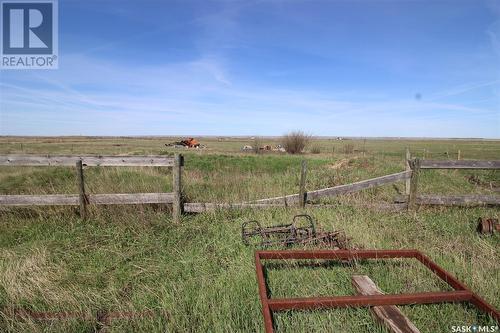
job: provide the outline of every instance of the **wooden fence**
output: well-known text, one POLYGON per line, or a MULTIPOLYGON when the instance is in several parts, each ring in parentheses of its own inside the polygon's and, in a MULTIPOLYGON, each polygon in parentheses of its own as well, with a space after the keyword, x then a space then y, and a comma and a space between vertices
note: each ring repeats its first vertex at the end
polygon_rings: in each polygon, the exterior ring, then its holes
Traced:
POLYGON ((326 197, 331 197, 354 192, 400 181, 406 181, 406 196, 397 198, 396 205, 399 210, 404 203, 410 210, 418 205, 500 205, 500 196, 482 195, 456 195, 450 196, 428 195, 418 195, 418 180, 422 169, 500 169, 500 161, 456 160, 429 160, 411 159, 408 150, 406 156, 406 171, 360 181, 353 183, 310 191, 306 191, 306 182, 307 166, 304 160, 302 164, 299 193, 242 203, 182 203, 181 177, 183 162, 183 156, 178 154, 173 158, 158 156, 50 156, 16 155, 0 156, 0 166, 76 166, 79 194, 31 195, 0 195, 0 206, 55 205, 79 205, 82 217, 86 217, 86 205, 91 204, 101 205, 124 204, 146 204, 157 203, 172 204, 174 220, 178 222, 183 211, 190 212, 199 212, 221 209, 259 208, 285 206, 297 204, 304 208, 306 201, 326 197), (164 166, 173 168, 173 192, 169 193, 100 194, 89 194, 85 193, 83 166, 164 166))
MULTIPOLYGON (((301 165, 300 193, 242 203, 182 203, 181 178, 182 155, 177 155, 173 158, 158 156, 42 156, 20 155, 10 155, 8 156, 0 156, 0 165, 15 166, 76 166, 79 194, 31 195, 0 195, 0 206, 59 205, 80 205, 81 216, 85 217, 87 204, 135 204, 168 203, 173 205, 174 220, 178 221, 183 211, 193 213, 222 209, 260 208, 287 206, 297 204, 303 207, 307 201, 324 197, 329 197, 356 192, 382 185, 410 179, 412 171, 410 170, 343 185, 310 191, 306 191, 306 183, 307 165, 304 160, 301 165), (173 167, 173 181, 174 191, 170 193, 101 194, 86 194, 85 189, 83 171, 83 166, 162 166, 173 167)), ((328 205, 317 205, 323 207, 328 205)))
MULTIPOLYGON (((446 161, 440 160, 412 160, 408 150, 406 156, 407 167, 406 171, 364 180, 349 184, 309 191, 305 191, 306 164, 302 163, 300 182, 300 193, 281 196, 242 203, 184 203, 185 212, 201 212, 219 209, 264 208, 275 207, 283 207, 294 205, 304 206, 306 201, 326 197, 330 197, 357 192, 362 190, 400 181, 406 181, 406 196, 396 198, 396 204, 375 204, 370 207, 392 210, 412 209, 417 205, 456 205, 460 206, 467 205, 500 205, 500 196, 488 195, 453 195, 449 196, 431 195, 417 195, 418 180, 421 169, 500 169, 500 161, 462 160, 450 160, 446 161)), ((312 205, 309 207, 329 207, 332 205, 312 205)))
POLYGON ((421 160, 417 158, 406 161, 412 171, 411 176, 407 199, 403 198, 398 198, 397 202, 402 202, 407 201, 409 210, 419 205, 455 205, 462 206, 485 205, 500 205, 500 196, 490 195, 454 195, 450 196, 434 195, 418 195, 418 186, 421 170, 430 169, 500 169, 500 160, 487 161, 481 160, 421 160))
POLYGON ((80 206, 80 214, 82 218, 86 218, 87 212, 87 205, 142 204, 158 203, 163 204, 172 204, 173 218, 178 223, 183 210, 182 201, 181 177, 183 162, 183 156, 177 153, 173 158, 162 156, 46 156, 24 155, 6 155, 0 156, 0 166, 76 166, 76 177, 79 190, 79 194, 30 195, 0 195, 0 206, 64 205, 75 205, 80 206), (83 166, 91 167, 98 166, 142 166, 149 167, 153 166, 168 167, 173 169, 173 193, 138 193, 116 194, 87 194, 85 190, 84 171, 83 166))

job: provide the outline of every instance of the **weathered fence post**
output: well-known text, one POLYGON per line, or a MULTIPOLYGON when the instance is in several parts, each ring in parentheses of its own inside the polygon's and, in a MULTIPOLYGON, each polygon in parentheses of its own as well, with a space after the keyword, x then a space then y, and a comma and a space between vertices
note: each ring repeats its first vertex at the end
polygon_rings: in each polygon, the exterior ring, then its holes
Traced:
POLYGON ((301 167, 300 187, 299 196, 299 203, 300 207, 304 208, 305 207, 306 199, 306 180, 307 168, 307 164, 306 160, 302 160, 301 167))
MULTIPOLYGON (((410 171, 411 170, 410 163, 411 155, 409 147, 406 147, 405 162, 405 169, 406 171, 410 171)), ((410 178, 407 178, 405 182, 405 194, 408 195, 410 194, 410 178)))
POLYGON ((180 154, 175 154, 174 158, 173 173, 173 191, 174 195, 173 204, 173 219, 175 223, 180 223, 180 220, 182 212, 182 198, 181 177, 183 161, 183 156, 180 154))
POLYGON ((457 155, 457 160, 461 160, 461 150, 458 150, 457 155))
POLYGON ((83 165, 82 161, 81 159, 76 162, 76 165, 77 177, 79 192, 79 200, 80 212, 80 216, 82 219, 86 219, 87 211, 86 207, 87 203, 87 198, 86 198, 84 182, 83 165))
POLYGON ((410 182, 410 191, 408 201, 408 209, 414 209, 416 206, 416 200, 418 185, 418 181, 420 170, 420 161, 417 157, 416 159, 412 160, 410 164, 412 171, 410 182))

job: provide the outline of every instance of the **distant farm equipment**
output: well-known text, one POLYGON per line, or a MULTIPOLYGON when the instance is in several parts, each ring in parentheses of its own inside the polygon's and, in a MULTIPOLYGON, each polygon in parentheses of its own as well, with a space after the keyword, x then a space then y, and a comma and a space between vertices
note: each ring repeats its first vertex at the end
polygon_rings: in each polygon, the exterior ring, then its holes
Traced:
POLYGON ((285 152, 285 150, 281 144, 279 144, 275 146, 274 147, 270 145, 256 146, 246 145, 241 148, 242 151, 250 151, 259 152, 266 151, 271 152, 269 151, 280 152, 285 152))
POLYGON ((169 147, 173 147, 180 148, 178 147, 195 148, 202 148, 202 146, 200 144, 196 139, 192 138, 188 138, 183 140, 165 144, 165 146, 169 147))

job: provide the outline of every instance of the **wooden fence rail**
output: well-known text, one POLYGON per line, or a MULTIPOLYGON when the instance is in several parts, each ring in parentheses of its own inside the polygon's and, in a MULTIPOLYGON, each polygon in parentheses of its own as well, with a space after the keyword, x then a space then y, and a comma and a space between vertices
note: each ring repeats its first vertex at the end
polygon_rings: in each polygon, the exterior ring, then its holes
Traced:
POLYGON ((336 195, 352 193, 371 188, 400 181, 405 180, 411 177, 411 171, 405 171, 397 173, 388 175, 374 178, 357 182, 351 184, 335 186, 336 187, 327 188, 309 192, 307 192, 307 199, 314 199, 324 197, 336 196, 336 195))
MULTIPOLYGON (((386 184, 388 184, 407 179, 411 177, 411 171, 405 171, 397 173, 356 182, 351 184, 342 185, 306 192, 306 196, 307 200, 315 199, 323 197, 329 197, 344 194, 352 193, 386 184)), ((252 203, 282 203, 289 204, 298 202, 300 198, 300 194, 291 194, 291 195, 257 200, 252 203)))
POLYGON ((34 206, 67 205, 79 205, 79 194, 54 194, 50 195, 0 195, 0 206, 34 206))
POLYGON ((273 204, 243 203, 184 203, 184 212, 191 213, 200 213, 204 212, 217 210, 222 209, 235 209, 256 208, 261 208, 282 207, 285 205, 281 204, 273 204))
MULTIPOLYGON (((270 204, 260 203, 184 203, 184 212, 191 213, 197 213, 208 212, 225 209, 231 210, 232 209, 255 209, 278 208, 289 208, 289 206, 279 203, 270 204)), ((384 211, 399 211, 406 210, 407 206, 406 203, 356 203, 356 206, 366 209, 384 211)), ((310 204, 305 206, 308 208, 320 209, 324 208, 334 209, 338 208, 338 204, 310 204)))
MULTIPOLYGON (((174 193, 128 193, 126 194, 87 194, 86 197, 88 201, 88 204, 103 205, 126 204, 149 204, 156 203, 171 204, 174 200, 174 193)), ((0 195, 0 206, 40 206, 63 205, 80 205, 80 194, 55 194, 53 195, 0 195)))
POLYGON ((79 156, 73 156, 27 155, 0 155, 0 166, 74 166, 77 161, 82 161, 83 166, 159 166, 172 167, 174 164, 174 158, 163 156, 87 156, 83 155, 79 156))
POLYGON ((420 168, 423 169, 500 169, 500 160, 493 160, 489 161, 485 160, 420 160, 420 168))

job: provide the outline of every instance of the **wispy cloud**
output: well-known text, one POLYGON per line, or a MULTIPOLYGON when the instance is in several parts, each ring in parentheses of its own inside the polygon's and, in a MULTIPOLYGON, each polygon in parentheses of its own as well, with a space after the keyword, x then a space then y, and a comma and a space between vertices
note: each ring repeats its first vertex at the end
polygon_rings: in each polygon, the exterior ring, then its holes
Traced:
POLYGON ((495 86, 500 87, 500 79, 492 81, 484 82, 479 82, 469 83, 447 89, 443 91, 438 92, 431 95, 426 99, 429 101, 433 101, 462 94, 471 91, 486 87, 495 86))
POLYGON ((218 62, 213 59, 209 58, 205 58, 192 62, 192 66, 197 67, 207 72, 212 75, 215 80, 226 85, 232 85, 228 78, 227 75, 223 69, 218 63, 218 62))
POLYGON ((431 42, 431 32, 438 26, 426 27, 420 34, 413 24, 425 17, 425 9, 418 13, 408 24, 392 14, 386 27, 383 18, 385 5, 403 10, 401 4, 382 1, 377 15, 344 10, 353 4, 349 0, 326 13, 327 2, 318 6, 308 1, 228 1, 215 1, 191 13, 183 7, 181 19, 162 20, 163 11, 170 13, 170 6, 157 13, 158 19, 149 20, 150 13, 141 16, 125 4, 118 13, 112 6, 89 6, 97 10, 111 10, 116 15, 106 16, 105 25, 118 14, 120 26, 115 26, 117 38, 101 39, 101 31, 95 32, 88 44, 61 55, 60 70, 41 72, 2 72, 0 80, 0 134, 109 134, 247 134, 278 135, 288 130, 299 128, 318 135, 469 136, 500 137, 500 63, 492 57, 492 49, 499 54, 498 23, 482 23, 476 32, 483 37, 481 49, 460 49, 460 54, 443 49, 442 36, 431 42), (147 39, 139 50, 145 54, 152 48, 154 64, 126 55, 137 50, 135 43, 147 39), (409 93, 413 86, 422 86, 424 97, 416 101, 409 93), (182 56, 168 58, 176 43, 184 45, 182 56), (358 19, 366 21, 367 28, 359 26, 358 19))
MULTIPOLYGON (((463 123, 476 119, 483 121, 488 118, 493 124, 487 134, 491 137, 499 136, 494 124, 498 116, 498 110, 467 107, 459 104, 395 99, 366 99, 365 95, 377 95, 372 92, 339 92, 340 99, 330 92, 251 85, 231 84, 224 67, 214 59, 204 59, 161 66, 126 67, 86 56, 66 56, 66 65, 63 70, 42 76, 29 73, 11 78, 10 83, 0 83, 2 98, 2 134, 19 134, 23 133, 40 134, 190 134, 280 134, 292 128, 303 128, 317 135, 381 135, 387 133, 404 136, 400 123, 424 124, 430 120, 438 126, 423 126, 414 135, 458 136, 454 128, 448 125, 450 118, 460 119, 463 123)), ((468 89, 478 89, 487 83, 483 83, 445 90, 447 97, 468 89)))
POLYGON ((498 19, 498 20, 491 24, 486 31, 487 36, 488 35, 492 49, 497 56, 500 57, 500 19, 498 19))

